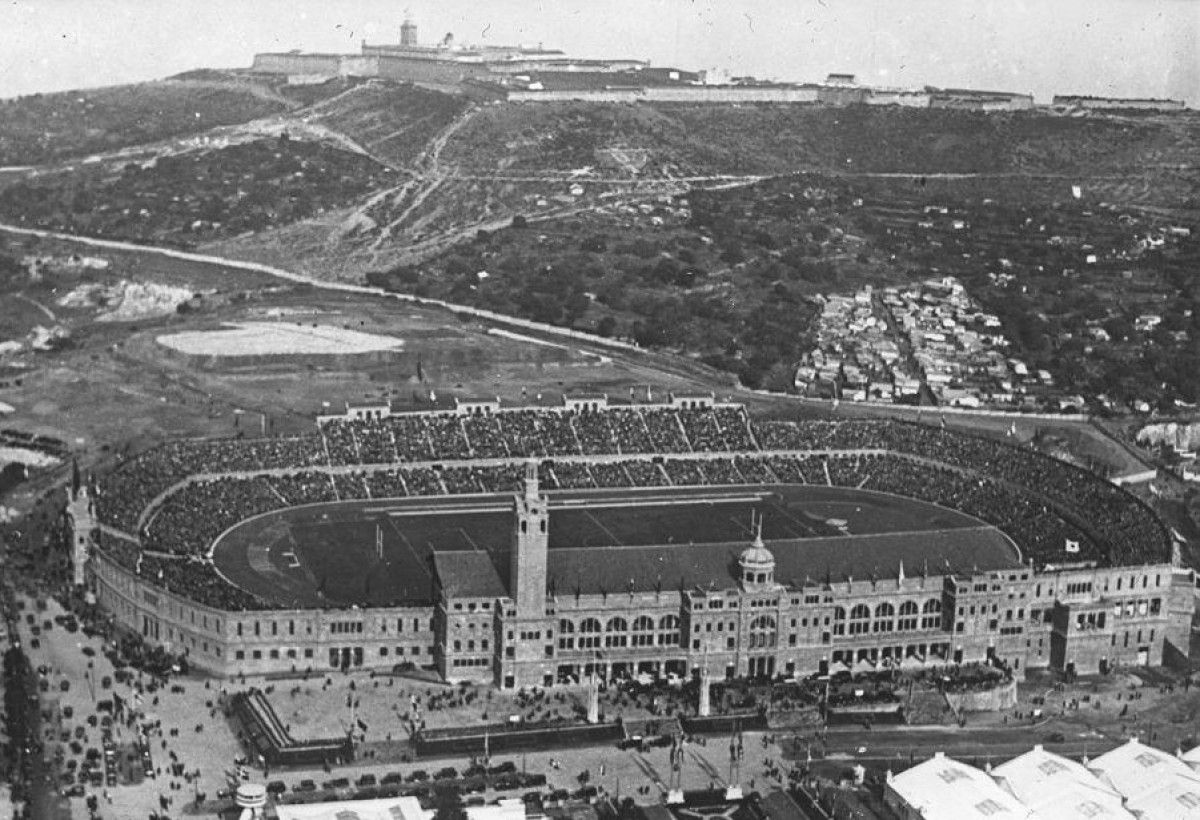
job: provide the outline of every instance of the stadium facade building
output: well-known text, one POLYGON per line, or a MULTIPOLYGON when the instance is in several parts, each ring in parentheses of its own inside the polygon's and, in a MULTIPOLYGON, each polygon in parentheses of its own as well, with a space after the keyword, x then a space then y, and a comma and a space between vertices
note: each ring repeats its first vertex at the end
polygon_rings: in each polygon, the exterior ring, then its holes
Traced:
MULTIPOLYGON (((1195 588, 1193 573, 1170 560, 1127 566, 1056 566, 1019 560, 977 561, 972 569, 894 563, 836 577, 805 565, 805 539, 764 539, 761 519, 744 543, 661 543, 636 549, 549 549, 549 522, 556 512, 534 462, 528 462, 520 489, 506 501, 511 527, 507 567, 482 550, 436 551, 429 556, 433 589, 420 606, 224 608, 201 604, 188 588, 139 571, 144 559, 118 560, 114 549, 93 549, 88 576, 99 603, 118 624, 171 651, 186 654, 192 667, 223 677, 331 670, 389 669, 401 663, 434 668, 448 681, 472 681, 507 688, 577 682, 593 674, 606 678, 640 674, 695 676, 705 667, 711 677, 798 676, 875 666, 990 662, 1008 667, 1018 678, 1029 668, 1049 668, 1082 674, 1101 673, 1118 666, 1159 664, 1187 651, 1195 588), (557 568, 569 553, 576 581, 567 589, 557 568)), ((745 411, 703 396, 672 396, 668 409, 745 411)), ((383 424, 392 409, 347 408, 346 417, 358 424, 383 424)), ((603 414, 611 408, 605 397, 568 398, 568 406, 603 414)), ((503 412, 498 403, 462 403, 449 417, 503 412)), ((938 533, 940 554, 957 547, 954 529, 938 533)), ((643 454, 651 465, 689 454, 643 454)), ((462 500, 460 507, 498 500, 493 495, 462 500)))

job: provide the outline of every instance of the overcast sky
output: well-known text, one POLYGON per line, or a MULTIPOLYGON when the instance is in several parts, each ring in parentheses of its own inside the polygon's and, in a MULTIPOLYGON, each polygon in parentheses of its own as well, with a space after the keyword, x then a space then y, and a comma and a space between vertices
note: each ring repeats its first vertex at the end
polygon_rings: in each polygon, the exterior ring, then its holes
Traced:
POLYGON ((1041 102, 1058 93, 1182 98, 1200 107, 1200 0, 595 0, 391 0, 0 0, 0 97, 153 79, 196 67, 247 67, 256 51, 291 50, 357 51, 360 42, 395 42, 406 7, 419 26, 422 42, 432 42, 453 31, 458 42, 546 44, 577 56, 628 56, 688 68, 726 68, 734 73, 786 80, 815 80, 832 71, 856 73, 864 82, 902 86, 941 85, 1033 92, 1041 102))

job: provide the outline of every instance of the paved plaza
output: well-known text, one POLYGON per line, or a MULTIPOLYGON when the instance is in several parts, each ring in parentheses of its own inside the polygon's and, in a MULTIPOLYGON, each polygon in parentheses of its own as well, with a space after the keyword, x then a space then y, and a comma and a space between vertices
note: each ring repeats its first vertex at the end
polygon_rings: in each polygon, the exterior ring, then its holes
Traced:
MULTIPOLYGON (((101 798, 101 818, 143 817, 167 801, 174 816, 193 811, 195 793, 207 794, 209 811, 243 751, 218 703, 224 686, 230 693, 249 685, 264 689, 281 719, 297 739, 338 736, 360 720, 368 727, 355 765, 328 772, 319 767, 266 772, 252 765, 251 780, 282 780, 290 789, 306 778, 319 784, 337 777, 433 771, 450 765, 462 771, 472 762, 467 758, 413 760, 407 740, 414 722, 431 728, 492 724, 517 718, 528 721, 569 719, 587 711, 585 687, 551 689, 535 697, 386 676, 348 675, 338 672, 297 680, 206 681, 193 676, 173 678, 166 687, 140 696, 141 723, 161 726, 148 736, 155 776, 142 778, 139 764, 127 768, 133 782, 86 791, 101 798), (176 761, 191 778, 171 776, 168 766, 176 761)), ((1076 754, 1134 735, 1167 750, 1194 745, 1200 692, 1127 674, 1056 687, 1048 678, 1020 685, 1020 704, 1011 711, 967 715, 967 732, 907 729, 830 731, 823 737, 813 725, 767 733, 745 733, 740 767, 731 774, 728 738, 695 739, 686 744, 680 783, 686 790, 728 785, 732 777, 742 788, 764 790, 782 783, 792 765, 805 763, 807 751, 843 768, 856 758, 899 768, 943 746, 966 755, 986 754, 989 747, 1021 749, 1061 732, 1068 752, 1076 754)), ((59 739, 59 732, 83 730, 83 749, 101 747, 101 729, 87 725, 98 701, 111 700, 114 692, 132 705, 138 703, 136 683, 150 684, 148 675, 117 683, 100 638, 71 633, 53 620, 64 612, 53 599, 42 613, 26 598, 20 634, 35 668, 45 668, 44 706, 59 715, 69 706, 74 716, 45 724, 49 751, 63 745, 65 757, 83 761, 59 739), (32 629, 23 618, 33 612, 40 630, 38 649, 31 648, 32 629)), ((492 764, 509 759, 523 771, 545 773, 549 789, 575 790, 585 781, 609 793, 654 803, 671 783, 669 749, 625 750, 604 746, 518 754, 494 754, 492 764)), ((691 708, 669 692, 637 701, 613 687, 601 696, 601 710, 606 720, 659 717, 691 708)), ((117 725, 113 739, 120 747, 136 740, 134 729, 117 725)), ((85 797, 71 799, 72 817, 87 818, 85 797)))

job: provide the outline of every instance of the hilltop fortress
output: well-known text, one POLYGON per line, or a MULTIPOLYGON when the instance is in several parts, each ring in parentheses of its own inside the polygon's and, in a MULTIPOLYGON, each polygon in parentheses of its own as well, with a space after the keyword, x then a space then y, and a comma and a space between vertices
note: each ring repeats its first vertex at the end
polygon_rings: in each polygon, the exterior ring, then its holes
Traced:
MULTIPOLYGON (((544 102, 557 101, 723 103, 803 103, 833 105, 863 104, 984 111, 1021 111, 1035 107, 1031 93, 926 87, 921 89, 880 88, 859 84, 852 74, 830 74, 823 83, 768 82, 711 71, 693 71, 653 66, 640 59, 579 59, 542 46, 459 45, 449 33, 438 44, 421 44, 415 22, 404 20, 398 44, 362 44, 358 54, 288 52, 256 54, 251 71, 287 76, 291 83, 321 82, 332 77, 362 77, 414 83, 469 96, 481 102, 544 102)), ((1055 107, 1066 110, 1109 109, 1183 110, 1182 101, 1055 96, 1055 107)))

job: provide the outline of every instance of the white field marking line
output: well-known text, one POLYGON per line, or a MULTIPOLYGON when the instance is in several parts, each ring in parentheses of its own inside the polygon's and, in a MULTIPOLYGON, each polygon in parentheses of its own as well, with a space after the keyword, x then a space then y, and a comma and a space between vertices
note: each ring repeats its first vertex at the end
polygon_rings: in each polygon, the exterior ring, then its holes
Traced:
POLYGON ((597 519, 593 513, 589 511, 585 511, 587 519, 589 519, 605 533, 609 536, 614 543, 613 546, 621 547, 625 546, 620 539, 615 536, 604 524, 597 519))
POLYGON ((383 513, 390 517, 411 517, 429 515, 434 515, 442 513, 455 513, 512 511, 512 504, 501 504, 499 505, 459 505, 439 507, 428 507, 414 510, 391 508, 368 510, 363 511, 376 514, 383 513))
POLYGON ((802 534, 798 537, 813 537, 812 533, 814 532, 813 528, 805 524, 788 513, 786 509, 782 507, 775 507, 773 512, 781 515, 787 521, 795 526, 802 534), (803 533, 808 533, 811 535, 805 536, 803 533))
POLYGON ((389 516, 388 522, 391 527, 396 533, 404 544, 409 550, 411 554, 417 563, 424 570, 424 563, 416 552, 415 548, 409 540, 397 526, 393 520, 389 516))
POLYGON ((586 499, 567 499, 554 502, 552 508, 571 509, 582 507, 597 509, 654 506, 688 506, 704 502, 706 505, 761 502, 771 494, 759 494, 757 495, 731 496, 699 496, 691 497, 667 496, 598 502, 586 499))
POLYGON ((466 541, 470 544, 474 551, 487 551, 481 549, 478 545, 469 535, 464 528, 460 527, 457 530, 462 534, 466 541))
MULTIPOLYGON (((795 538, 773 539, 766 543, 771 544, 781 541, 796 542, 839 542, 903 536, 931 536, 939 534, 981 532, 996 532, 1003 535, 1002 531, 989 525, 970 528, 942 529, 861 534, 848 533, 844 535, 799 537, 795 538)), ((598 545, 583 545, 576 547, 554 547, 558 550, 571 551, 580 549, 595 550, 629 550, 709 546, 729 542, 705 542, 679 542, 636 544, 598 545)))

